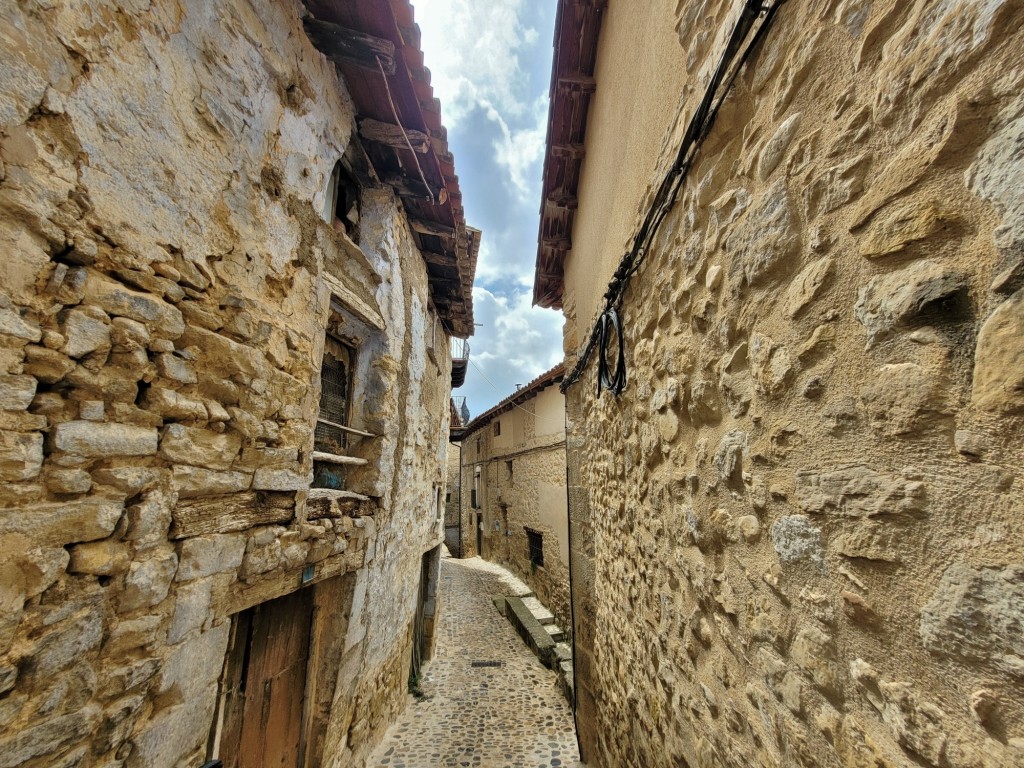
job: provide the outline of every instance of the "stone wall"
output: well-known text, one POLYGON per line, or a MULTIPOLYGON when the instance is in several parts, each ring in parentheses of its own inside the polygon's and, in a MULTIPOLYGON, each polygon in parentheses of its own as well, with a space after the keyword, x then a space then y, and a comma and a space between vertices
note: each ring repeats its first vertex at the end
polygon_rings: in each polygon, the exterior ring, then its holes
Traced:
POLYGON ((562 627, 570 627, 568 556, 568 524, 565 489, 564 400, 555 383, 522 402, 520 406, 472 424, 462 442, 463 556, 479 555, 507 567, 531 587, 539 599, 556 617, 562 627), (531 564, 527 528, 543 535, 543 567, 531 564), (480 473, 477 511, 470 506, 477 468, 480 473), (476 524, 479 519, 483 521, 482 550, 477 551, 476 524), (500 436, 494 436, 494 421, 501 422, 500 436))
MULTIPOLYGON (((1024 351, 1024 97, 1024 11, 1018 2, 789 0, 729 97, 623 306, 630 383, 623 395, 595 397, 594 365, 568 395, 578 714, 588 765, 990 767, 1024 765, 1024 351)), ((740 2, 678 4, 679 63, 689 71, 679 116, 661 152, 659 182, 720 54, 740 2)), ((568 368, 595 320, 572 310, 598 301, 566 283, 568 368)), ((589 139, 586 160, 621 151, 589 139)), ((572 252, 570 260, 605 264, 603 254, 572 252)), ((644 212, 645 199, 619 201, 644 212)))
POLYGON ((461 444, 449 444, 448 449, 447 472, 445 488, 445 542, 451 554, 456 557, 461 557, 460 526, 460 500, 461 444))
POLYGON ((316 584, 325 622, 346 607, 343 642, 326 668, 336 674, 317 715, 323 765, 357 765, 404 703, 422 554, 442 540, 438 500, 446 454, 450 364, 445 343, 430 357, 427 276, 400 205, 388 189, 364 190, 359 246, 321 219, 329 178, 353 131, 353 106, 333 67, 307 42, 296 2, 6 4, 0 12, 0 238, 3 266, 0 306, 0 766, 195 766, 206 757, 233 613, 296 590, 304 578, 316 584), (361 439, 350 451, 369 464, 349 474, 349 489, 370 497, 360 502, 310 490, 320 364, 332 297, 345 331, 359 343, 359 402, 351 423, 381 437, 361 439))

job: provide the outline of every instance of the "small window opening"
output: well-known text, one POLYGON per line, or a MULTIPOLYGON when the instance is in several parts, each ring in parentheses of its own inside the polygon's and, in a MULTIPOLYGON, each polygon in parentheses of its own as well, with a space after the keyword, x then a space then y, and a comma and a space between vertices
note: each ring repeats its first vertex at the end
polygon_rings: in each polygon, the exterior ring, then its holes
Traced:
POLYGON ((501 432, 501 424, 500 420, 496 420, 493 424, 493 436, 500 436, 501 432))
MULTIPOLYGON (((321 394, 317 421, 314 436, 314 450, 337 455, 344 455, 347 444, 347 434, 343 428, 349 426, 352 377, 355 360, 355 348, 329 335, 325 339, 324 353, 321 370, 321 394)), ((327 462, 314 462, 314 487, 342 489, 345 485, 344 465, 327 462)))
POLYGON ((528 540, 529 557, 532 568, 541 567, 544 565, 543 547, 543 536, 540 532, 527 528, 525 528, 528 540))
POLYGON ((506 466, 508 482, 511 484, 513 481, 513 460, 506 460, 505 464, 506 466))
POLYGON ((355 242, 359 242, 360 206, 360 192, 359 187, 352 175, 344 165, 342 161, 338 161, 332 173, 327 202, 326 211, 328 219, 336 229, 343 231, 355 242))

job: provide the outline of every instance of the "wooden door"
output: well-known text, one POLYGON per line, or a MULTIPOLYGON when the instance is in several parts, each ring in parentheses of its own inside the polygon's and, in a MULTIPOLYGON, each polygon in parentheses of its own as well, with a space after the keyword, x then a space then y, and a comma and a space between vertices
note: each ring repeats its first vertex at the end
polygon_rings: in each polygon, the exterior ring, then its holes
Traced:
POLYGON ((219 753, 226 768, 299 768, 302 749, 303 717, 307 667, 313 609, 312 590, 305 589, 252 608, 236 616, 235 638, 228 664, 228 693, 225 705, 225 718, 219 753))

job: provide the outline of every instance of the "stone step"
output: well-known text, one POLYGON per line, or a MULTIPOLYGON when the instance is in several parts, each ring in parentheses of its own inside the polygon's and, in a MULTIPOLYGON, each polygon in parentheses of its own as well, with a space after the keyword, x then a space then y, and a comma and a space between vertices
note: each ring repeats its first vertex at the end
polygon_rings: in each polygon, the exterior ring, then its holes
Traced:
POLYGON ((555 623, 544 625, 545 629, 556 643, 561 643, 565 638, 565 632, 555 623))
POLYGON ((523 598, 523 605, 530 611, 540 624, 545 625, 553 624, 555 620, 554 615, 535 597, 523 598))
POLYGON ((507 596, 505 600, 505 614, 523 640, 545 666, 552 667, 556 662, 555 649, 555 643, 545 629, 525 604, 525 600, 517 597, 507 596))

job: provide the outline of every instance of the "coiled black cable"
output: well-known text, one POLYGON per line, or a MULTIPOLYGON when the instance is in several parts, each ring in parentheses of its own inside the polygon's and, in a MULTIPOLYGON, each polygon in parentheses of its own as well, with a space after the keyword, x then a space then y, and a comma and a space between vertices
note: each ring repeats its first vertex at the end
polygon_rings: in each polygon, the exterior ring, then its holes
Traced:
POLYGON ((599 320, 600 334, 598 365, 598 384, 597 393, 599 397, 603 389, 607 389, 615 395, 619 394, 624 390, 627 380, 622 327, 619 315, 615 308, 605 309, 599 320), (609 344, 612 338, 612 333, 616 335, 617 351, 617 360, 614 374, 609 373, 608 352, 609 344))
POLYGON ((710 132, 719 111, 738 74, 767 31, 776 13, 787 0, 776 0, 770 7, 761 0, 745 0, 744 7, 703 97, 689 123, 673 165, 662 181, 651 205, 633 241, 632 249, 623 256, 604 295, 605 307, 591 331, 587 344, 572 370, 566 374, 559 390, 564 393, 580 379, 595 349, 600 345, 598 395, 606 388, 618 396, 626 386, 626 369, 622 327, 619 312, 624 292, 632 275, 639 270, 658 229, 677 199, 679 191, 702 143, 710 132), (610 323, 618 338, 618 364, 614 375, 609 374, 606 357, 610 323), (764 19, 744 48, 743 46, 758 17, 763 13, 764 19), (724 89, 718 95, 724 81, 724 89))

